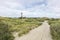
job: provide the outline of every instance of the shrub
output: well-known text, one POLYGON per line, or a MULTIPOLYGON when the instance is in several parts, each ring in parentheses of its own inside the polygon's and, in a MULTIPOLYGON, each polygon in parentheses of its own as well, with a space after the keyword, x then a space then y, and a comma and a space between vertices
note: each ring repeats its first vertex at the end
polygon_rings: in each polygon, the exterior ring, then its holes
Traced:
POLYGON ((53 40, 60 40, 60 22, 58 21, 51 21, 50 24, 51 28, 50 26, 51 32, 51 33, 53 40))
POLYGON ((0 21, 0 40, 13 40, 14 37, 12 35, 9 31, 8 25, 0 21))

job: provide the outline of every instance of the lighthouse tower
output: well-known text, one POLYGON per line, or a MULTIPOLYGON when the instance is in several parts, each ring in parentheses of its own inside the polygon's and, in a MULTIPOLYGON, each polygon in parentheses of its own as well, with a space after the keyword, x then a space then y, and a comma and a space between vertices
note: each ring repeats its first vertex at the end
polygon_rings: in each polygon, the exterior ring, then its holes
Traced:
POLYGON ((23 13, 21 11, 21 19, 23 19, 23 13))

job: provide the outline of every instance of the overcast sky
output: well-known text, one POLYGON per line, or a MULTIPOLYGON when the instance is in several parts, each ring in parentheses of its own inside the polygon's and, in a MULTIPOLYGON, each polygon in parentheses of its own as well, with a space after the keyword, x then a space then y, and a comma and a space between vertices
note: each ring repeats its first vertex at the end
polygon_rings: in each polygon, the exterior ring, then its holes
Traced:
POLYGON ((60 17, 60 0, 0 0, 0 16, 14 17, 19 17, 21 12, 23 12, 24 16, 29 17, 56 17, 56 18, 60 17))

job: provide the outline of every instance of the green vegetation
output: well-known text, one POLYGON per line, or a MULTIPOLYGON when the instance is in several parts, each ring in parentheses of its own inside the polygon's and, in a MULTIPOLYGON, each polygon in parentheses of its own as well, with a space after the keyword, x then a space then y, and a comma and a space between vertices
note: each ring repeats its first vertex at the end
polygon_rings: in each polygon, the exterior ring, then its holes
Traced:
POLYGON ((50 26, 51 32, 51 33, 53 40, 60 40, 60 19, 53 19, 49 20, 49 23, 51 27, 50 26))
POLYGON ((14 38, 15 37, 11 34, 14 32, 18 32, 19 34, 17 35, 21 36, 28 33, 29 31, 41 25, 42 23, 41 22, 45 21, 43 20, 48 20, 49 23, 51 27, 50 26, 51 32, 51 33, 53 40, 60 40, 60 19, 48 18, 43 17, 45 18, 28 18, 24 17, 23 19, 19 18, 12 18, 4 17, 0 17, 0 40, 13 40, 14 38))
POLYGON ((9 30, 9 27, 11 26, 9 26, 3 22, 1 20, 0 22, 0 40, 13 40, 14 38, 9 30))
POLYGON ((40 22, 42 22, 46 19, 40 18, 22 18, 24 19, 18 18, 12 18, 4 17, 0 17, 0 40, 13 40, 14 38, 12 34, 14 32, 19 32, 19 34, 17 35, 21 36, 27 33, 31 30, 37 27, 43 23, 40 22))

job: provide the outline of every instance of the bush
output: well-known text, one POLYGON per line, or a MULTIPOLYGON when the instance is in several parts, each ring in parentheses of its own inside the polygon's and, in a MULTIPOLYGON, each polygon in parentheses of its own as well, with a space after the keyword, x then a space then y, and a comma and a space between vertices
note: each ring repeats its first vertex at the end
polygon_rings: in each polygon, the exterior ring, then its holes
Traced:
POLYGON ((60 40, 60 22, 55 20, 56 21, 50 21, 49 23, 51 27, 50 26, 51 32, 51 33, 53 40, 60 40))
POLYGON ((13 40, 14 37, 12 35, 9 31, 8 25, 0 21, 0 40, 13 40))

